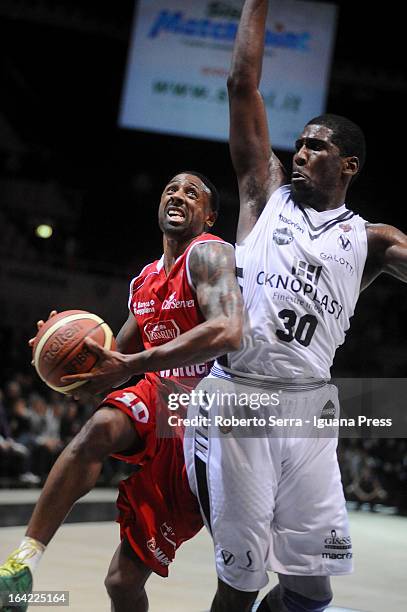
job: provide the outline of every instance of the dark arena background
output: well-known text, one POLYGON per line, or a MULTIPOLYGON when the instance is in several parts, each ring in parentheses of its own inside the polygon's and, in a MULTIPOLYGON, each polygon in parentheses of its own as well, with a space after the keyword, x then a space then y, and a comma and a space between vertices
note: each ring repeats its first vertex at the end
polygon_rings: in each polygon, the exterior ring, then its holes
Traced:
MULTIPOLYGON (((119 128, 118 121, 135 1, 0 0, 0 390, 0 562, 17 545, 39 489, 59 453, 85 422, 94 406, 71 400, 48 390, 35 375, 27 342, 35 333, 37 320, 48 316, 49 310, 85 309, 104 317, 116 333, 127 316, 128 283, 143 266, 161 255, 162 241, 157 222, 157 210, 162 188, 171 176, 183 169, 197 169, 211 178, 221 193, 221 214, 215 232, 233 243, 238 211, 237 187, 226 143, 119 128), (46 240, 35 233, 40 224, 52 228, 52 235, 46 240)), ((392 224, 407 233, 406 198, 406 102, 407 82, 404 47, 405 27, 398 5, 334 2, 339 8, 326 111, 347 116, 362 126, 367 138, 367 160, 362 173, 351 190, 346 204, 370 221, 392 224)), ((338 448, 345 491, 355 526, 366 537, 359 543, 363 553, 350 589, 338 587, 336 604, 370 612, 405 610, 407 591, 399 576, 392 584, 392 568, 402 567, 401 542, 406 540, 407 490, 407 439, 341 439, 338 448), (369 581, 395 593, 392 605, 368 587, 369 581), (369 573, 364 565, 374 554, 379 565, 369 573), (379 553, 372 545, 380 530, 379 553), (387 564, 389 574, 383 577, 381 567, 387 564), (383 549, 390 555, 386 563, 382 557, 383 549)), ((338 378, 405 378, 406 369, 406 286, 384 275, 361 295, 345 345, 338 350, 332 374, 338 378)), ((119 462, 107 461, 94 496, 74 509, 71 520, 84 525, 66 525, 58 536, 61 547, 72 544, 72 564, 85 534, 94 553, 82 568, 96 584, 94 591, 84 586, 85 606, 73 598, 72 609, 107 610, 109 604, 102 587, 105 568, 119 538, 113 522, 103 523, 107 550, 102 551, 98 521, 113 521, 116 484, 128 473, 119 462), (105 553, 106 561, 100 567, 93 562, 105 553)), ((209 607, 214 571, 207 535, 201 533, 197 540, 202 554, 194 553, 194 543, 189 543, 182 561, 186 569, 199 555, 196 572, 185 578, 181 570, 167 588, 158 580, 153 584, 152 609, 197 612, 209 607), (199 576, 207 570, 209 578, 203 585, 199 576), (162 597, 169 607, 158 607, 162 597)), ((54 574, 50 560, 41 573, 41 588, 64 588, 63 576, 54 574)), ((292 152, 276 151, 289 171, 292 152)), ((81 577, 74 575, 72 591, 79 587, 81 577)), ((58 558, 58 549, 50 547, 50 554, 58 558)))

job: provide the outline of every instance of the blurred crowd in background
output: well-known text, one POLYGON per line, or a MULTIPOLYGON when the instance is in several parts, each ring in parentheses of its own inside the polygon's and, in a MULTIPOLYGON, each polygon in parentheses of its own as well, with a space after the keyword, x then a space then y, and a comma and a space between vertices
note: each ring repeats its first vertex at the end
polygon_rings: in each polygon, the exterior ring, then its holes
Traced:
MULTIPOLYGON (((8 380, 0 389, 0 487, 14 487, 41 486, 59 454, 78 432, 97 406, 98 400, 83 403, 47 389, 33 372, 17 374, 8 380)), ((377 439, 343 438, 339 440, 338 452, 346 498, 355 509, 392 512, 407 515, 407 439, 377 439)), ((126 464, 111 458, 104 463, 98 486, 114 486, 131 472, 126 464)))
MULTIPOLYGON (((0 388, 0 487, 42 486, 53 464, 66 445, 72 440, 95 409, 98 403, 96 399, 88 402, 76 401, 69 397, 47 389, 35 375, 18 373, 0 388)), ((100 486, 115 485, 130 473, 125 464, 112 458, 105 461, 99 481, 100 486)))

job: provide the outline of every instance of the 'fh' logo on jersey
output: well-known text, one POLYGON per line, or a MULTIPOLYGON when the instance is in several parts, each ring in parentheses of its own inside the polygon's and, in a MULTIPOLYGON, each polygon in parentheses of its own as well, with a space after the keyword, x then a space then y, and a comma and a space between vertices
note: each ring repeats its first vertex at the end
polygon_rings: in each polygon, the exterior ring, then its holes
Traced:
POLYGON ((347 234, 341 234, 338 239, 338 243, 341 248, 346 251, 349 251, 352 247, 351 243, 349 239, 346 235, 347 234))
POLYGON ((306 279, 315 285, 317 285, 322 271, 322 266, 316 266, 300 259, 295 256, 292 268, 292 273, 294 276, 301 277, 306 279))

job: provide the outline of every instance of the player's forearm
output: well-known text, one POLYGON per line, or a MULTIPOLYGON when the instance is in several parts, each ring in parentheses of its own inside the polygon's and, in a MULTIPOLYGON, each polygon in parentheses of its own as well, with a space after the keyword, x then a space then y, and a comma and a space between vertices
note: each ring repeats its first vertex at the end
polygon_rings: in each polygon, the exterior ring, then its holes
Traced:
POLYGON ((231 67, 228 82, 229 89, 236 87, 241 87, 252 86, 257 88, 260 82, 261 77, 264 48, 265 26, 269 0, 246 0, 243 7, 233 53, 231 67))
POLYGON ((221 355, 238 349, 240 345, 242 324, 240 318, 233 320, 226 316, 220 316, 205 322, 186 332, 175 339, 163 345, 149 349, 138 354, 127 357, 129 373, 137 374, 190 365, 199 364, 212 360, 221 355))

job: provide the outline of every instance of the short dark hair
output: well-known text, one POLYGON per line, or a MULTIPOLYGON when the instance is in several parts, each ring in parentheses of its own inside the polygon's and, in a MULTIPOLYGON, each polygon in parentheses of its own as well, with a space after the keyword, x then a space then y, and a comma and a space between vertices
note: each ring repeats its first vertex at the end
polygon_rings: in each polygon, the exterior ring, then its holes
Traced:
POLYGON ((199 172, 192 170, 186 170, 179 173, 180 174, 186 174, 193 175, 199 178, 202 182, 209 190, 211 195, 210 199, 210 203, 212 211, 218 213, 220 206, 220 197, 218 192, 215 186, 206 176, 199 172))
POLYGON ((333 114, 323 114, 310 120, 306 125, 322 125, 332 130, 333 134, 331 140, 340 150, 341 155, 346 156, 356 156, 359 160, 359 168, 358 173, 360 172, 365 162, 366 154, 366 145, 364 133, 358 125, 345 117, 333 114))

